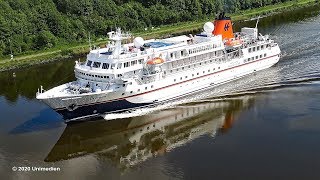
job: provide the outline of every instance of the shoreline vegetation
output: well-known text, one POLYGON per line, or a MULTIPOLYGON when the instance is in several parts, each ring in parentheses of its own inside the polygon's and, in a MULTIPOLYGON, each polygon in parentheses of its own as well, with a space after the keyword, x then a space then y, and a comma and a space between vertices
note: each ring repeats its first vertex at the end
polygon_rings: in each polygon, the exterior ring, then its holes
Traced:
MULTIPOLYGON (((15 56, 11 61, 10 56, 0 59, 0 72, 5 71, 28 67, 38 64, 46 63, 54 61, 63 60, 73 58, 77 58, 84 57, 89 51, 89 44, 88 42, 84 44, 72 44, 40 51, 34 52, 30 54, 15 56)), ((319 0, 294 0, 292 1, 288 1, 272 5, 268 5, 263 7, 239 11, 236 13, 227 14, 235 21, 239 21, 248 20, 260 16, 268 16, 274 14, 297 9, 318 4, 319 0)), ((154 38, 158 38, 170 35, 173 33, 176 34, 180 34, 199 30, 205 22, 212 21, 214 17, 207 18, 202 20, 183 22, 170 25, 164 25, 150 30, 137 32, 132 32, 134 37, 140 36, 146 39, 154 38)), ((108 39, 99 39, 98 41, 92 42, 92 46, 103 47, 108 41, 108 39)))

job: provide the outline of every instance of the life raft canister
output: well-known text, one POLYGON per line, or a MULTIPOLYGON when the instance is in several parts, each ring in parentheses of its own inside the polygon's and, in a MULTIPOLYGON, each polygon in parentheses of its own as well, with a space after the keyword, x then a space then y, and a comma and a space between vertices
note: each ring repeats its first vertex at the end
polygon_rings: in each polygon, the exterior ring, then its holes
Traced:
POLYGON ((147 64, 150 65, 162 64, 164 61, 162 58, 158 57, 152 59, 147 61, 147 64))

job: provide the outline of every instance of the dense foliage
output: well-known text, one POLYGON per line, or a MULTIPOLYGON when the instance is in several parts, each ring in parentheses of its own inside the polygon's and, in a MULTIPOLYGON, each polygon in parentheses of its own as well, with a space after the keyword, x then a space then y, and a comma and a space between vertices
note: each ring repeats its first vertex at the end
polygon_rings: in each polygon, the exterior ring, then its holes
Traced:
POLYGON ((80 42, 87 41, 89 30, 92 37, 98 37, 105 36, 110 29, 118 26, 129 30, 142 29, 146 27, 156 26, 191 20, 202 19, 209 16, 213 16, 218 12, 224 11, 229 12, 235 12, 239 10, 264 6, 287 0, 134 0, 51 0, 0 0, 0 56, 8 55, 12 51, 14 55, 33 50, 47 49, 62 44, 67 44, 73 42, 80 42))

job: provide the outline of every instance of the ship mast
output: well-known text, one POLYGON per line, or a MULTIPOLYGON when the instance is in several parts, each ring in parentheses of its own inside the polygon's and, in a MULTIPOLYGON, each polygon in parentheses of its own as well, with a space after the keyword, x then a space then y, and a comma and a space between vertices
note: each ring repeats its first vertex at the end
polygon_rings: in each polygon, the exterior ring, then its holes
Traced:
POLYGON ((115 32, 113 31, 112 31, 108 33, 109 39, 115 42, 115 48, 112 54, 115 58, 119 58, 122 50, 122 45, 121 47, 122 40, 129 39, 131 38, 131 34, 129 33, 122 34, 121 29, 119 28, 117 28, 115 32))

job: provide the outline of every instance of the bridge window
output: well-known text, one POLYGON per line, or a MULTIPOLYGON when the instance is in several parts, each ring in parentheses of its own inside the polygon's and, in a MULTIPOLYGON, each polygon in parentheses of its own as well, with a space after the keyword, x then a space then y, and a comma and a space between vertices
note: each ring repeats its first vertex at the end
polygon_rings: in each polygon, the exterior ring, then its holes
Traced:
POLYGON ((138 62, 139 64, 143 64, 144 60, 145 59, 139 59, 138 62))
POLYGON ((118 63, 117 68, 117 69, 121 69, 122 67, 122 63, 118 63))
POLYGON ((92 61, 89 61, 88 59, 87 66, 91 66, 92 65, 92 61))
POLYGON ((103 69, 109 69, 109 64, 107 63, 103 63, 102 68, 103 69))
POLYGON ((100 62, 94 62, 93 65, 94 68, 99 68, 101 64, 100 62))

